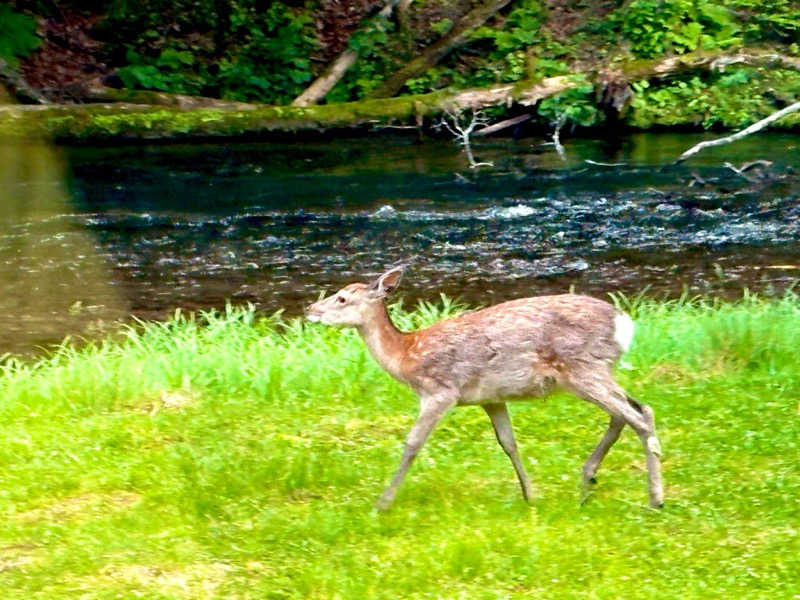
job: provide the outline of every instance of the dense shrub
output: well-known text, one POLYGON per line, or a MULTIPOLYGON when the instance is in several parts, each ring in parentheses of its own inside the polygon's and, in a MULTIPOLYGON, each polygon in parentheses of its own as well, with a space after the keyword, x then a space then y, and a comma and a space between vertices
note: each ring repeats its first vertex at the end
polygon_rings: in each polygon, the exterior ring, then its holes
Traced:
POLYGON ((119 74, 125 86, 180 93, 209 94, 237 100, 282 103, 291 99, 311 80, 310 57, 316 46, 309 8, 288 6, 279 2, 264 3, 255 1, 234 3, 215 1, 192 3, 157 0, 141 3, 116 0, 102 28, 109 41, 112 62, 122 65, 119 74))
MULTIPOLYGON (((649 127, 653 125, 691 125, 700 126, 707 129, 717 127, 733 128, 744 127, 773 112, 786 103, 795 101, 800 95, 800 72, 775 69, 737 68, 720 73, 703 76, 698 75, 657 83, 644 81, 634 84, 635 95, 632 104, 632 124, 641 127, 649 127)), ((798 125, 798 115, 791 115, 780 121, 782 126, 798 125)))
POLYGON ((40 40, 36 34, 36 23, 33 17, 13 11, 8 4, 0 4, 0 58, 13 66, 17 63, 18 59, 26 56, 35 50, 40 44, 40 40))

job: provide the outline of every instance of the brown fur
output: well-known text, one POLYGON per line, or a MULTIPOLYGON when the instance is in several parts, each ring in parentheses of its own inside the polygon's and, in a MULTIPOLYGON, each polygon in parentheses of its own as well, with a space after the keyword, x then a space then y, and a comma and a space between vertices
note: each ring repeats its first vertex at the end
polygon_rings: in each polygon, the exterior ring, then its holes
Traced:
POLYGON ((447 319, 411 333, 402 333, 391 323, 383 298, 398 286, 403 269, 391 269, 372 284, 350 284, 332 296, 309 307, 308 318, 333 325, 357 327, 373 357, 389 374, 413 388, 421 398, 420 417, 409 435, 400 468, 379 502, 379 508, 389 507, 409 465, 442 415, 455 405, 482 405, 490 417, 499 441, 513 463, 526 499, 531 497, 530 485, 517 451, 505 402, 548 395, 558 386, 600 407, 611 415, 610 428, 584 466, 584 482, 591 482, 598 466, 626 423, 641 437, 647 459, 651 505, 660 506, 663 496, 658 455, 660 450, 651 409, 632 400, 613 379, 612 367, 623 351, 616 333, 620 313, 609 303, 585 296, 569 294, 518 299, 447 319))

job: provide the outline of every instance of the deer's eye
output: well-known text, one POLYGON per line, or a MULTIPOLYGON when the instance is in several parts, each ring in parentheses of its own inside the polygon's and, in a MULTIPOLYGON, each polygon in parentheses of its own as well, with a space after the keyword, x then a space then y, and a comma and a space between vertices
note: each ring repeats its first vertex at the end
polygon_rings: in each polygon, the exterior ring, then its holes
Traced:
POLYGON ((337 300, 338 303, 342 304, 346 302, 345 298, 341 296, 339 296, 337 300))

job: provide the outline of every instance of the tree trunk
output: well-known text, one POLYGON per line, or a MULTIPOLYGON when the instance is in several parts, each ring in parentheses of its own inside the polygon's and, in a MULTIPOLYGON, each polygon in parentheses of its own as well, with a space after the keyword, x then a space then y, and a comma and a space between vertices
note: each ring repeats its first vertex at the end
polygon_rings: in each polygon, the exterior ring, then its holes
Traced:
POLYGON ((36 136, 47 135, 62 141, 166 139, 181 139, 262 135, 274 132, 322 131, 359 127, 381 127, 395 124, 416 123, 446 111, 456 112, 496 105, 531 105, 548 96, 577 85, 566 77, 554 77, 542 81, 500 85, 491 88, 454 91, 446 90, 429 94, 304 107, 252 105, 237 109, 229 106, 186 109, 178 105, 148 105, 124 103, 38 106, 0 106, 0 136, 36 136))
POLYGON ((508 4, 512 0, 486 0, 483 4, 475 8, 462 17, 452 30, 445 36, 424 50, 421 55, 415 58, 385 81, 369 95, 374 98, 385 98, 394 96, 403 86, 407 80, 419 75, 436 64, 453 49, 465 42, 469 32, 483 24, 492 16, 508 4))

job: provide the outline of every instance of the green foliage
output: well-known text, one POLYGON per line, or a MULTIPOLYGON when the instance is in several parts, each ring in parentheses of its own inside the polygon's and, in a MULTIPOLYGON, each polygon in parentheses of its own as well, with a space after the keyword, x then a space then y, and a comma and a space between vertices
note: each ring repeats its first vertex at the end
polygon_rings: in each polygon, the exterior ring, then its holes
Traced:
POLYGON ((312 20, 308 11, 290 11, 283 4, 276 3, 260 13, 253 8, 246 10, 238 6, 231 19, 236 37, 243 41, 229 58, 221 63, 217 81, 222 97, 240 100, 250 100, 278 104, 286 103, 299 94, 312 78, 310 63, 310 56, 316 46, 316 40, 312 32, 312 20))
POLYGON ((376 17, 364 25, 351 36, 348 43, 348 48, 358 53, 358 61, 346 74, 327 96, 327 102, 342 102, 364 98, 369 92, 378 87, 387 75, 393 71, 397 64, 392 56, 393 52, 389 48, 394 44, 390 34, 394 31, 394 23, 384 18, 376 17))
POLYGON ((546 33, 541 32, 541 26, 547 18, 546 11, 539 0, 522 0, 514 3, 514 7, 499 27, 481 26, 469 33, 469 53, 480 53, 483 57, 472 69, 466 70, 448 61, 430 69, 420 77, 409 80, 405 85, 411 93, 424 93, 447 86, 458 88, 483 86, 501 82, 514 82, 530 76, 547 76, 566 73, 566 64, 557 60, 537 59, 531 54, 531 47, 537 47, 541 53, 553 50, 553 44, 546 33), (531 62, 535 63, 535 74, 531 72, 531 62))
POLYGON ((13 67, 17 64, 18 59, 26 57, 39 47, 41 41, 36 34, 36 23, 33 17, 13 11, 8 4, 0 4, 0 57, 13 67))
POLYGON ((202 2, 193 10, 180 4, 163 8, 167 14, 178 13, 175 20, 193 35, 182 39, 162 30, 164 26, 139 4, 118 0, 107 18, 106 27, 120 27, 129 40, 119 74, 126 87, 181 93, 214 95, 229 99, 279 104, 287 102, 299 93, 312 78, 310 58, 317 44, 309 8, 291 8, 281 2, 273 2, 265 9, 256 2, 244 2, 227 5, 225 14, 217 13, 218 3, 202 2), (217 28, 213 37, 208 31, 217 28))
POLYGON ((446 35, 452 28, 454 24, 450 19, 445 18, 439 21, 430 24, 430 30, 434 33, 440 36, 446 35))
POLYGON ((644 57, 653 57, 669 52, 683 53, 700 49, 723 49, 747 43, 770 41, 789 43, 797 40, 800 32, 800 10, 795 0, 726 0, 719 2, 708 0, 634 0, 615 12, 603 22, 594 22, 592 26, 594 31, 603 35, 608 42, 613 42, 618 34, 628 41, 634 54, 644 57))
POLYGON ((515 82, 528 76, 527 67, 527 56, 528 48, 543 43, 546 39, 540 28, 547 18, 547 12, 539 0, 522 0, 515 3, 514 7, 500 27, 482 26, 471 32, 470 38, 477 47, 489 45, 486 61, 471 76, 466 85, 485 85, 498 82, 515 82))
POLYGON ((617 25, 622 36, 629 42, 634 53, 643 57, 653 57, 672 51, 680 54, 700 49, 724 49, 741 43, 739 24, 735 21, 733 13, 726 7, 710 0, 634 0, 615 13, 609 21, 617 25))
POLYGON ((594 96, 594 90, 592 84, 586 83, 561 93, 544 99, 538 105, 536 112, 551 123, 561 122, 563 124, 586 126, 595 125, 603 121, 603 113, 597 108, 594 96))
POLYGON ((198 94, 202 89, 203 79, 192 70, 195 65, 195 59, 191 52, 184 50, 180 51, 173 48, 166 48, 152 61, 132 50, 128 51, 127 57, 129 64, 117 71, 125 86, 130 89, 148 89, 179 93, 198 94))
POLYGON ((138 49, 155 43, 160 44, 165 36, 174 37, 177 32, 208 32, 216 26, 225 26, 229 24, 219 22, 215 0, 113 0, 110 4, 106 17, 99 28, 100 32, 105 34, 112 49, 124 48, 132 44, 138 49))
MULTIPOLYGON (((519 448, 538 491, 532 506, 523 505, 511 467, 481 409, 464 407, 448 414, 421 451, 391 512, 375 515, 372 503, 398 464, 404 438, 416 415, 417 399, 378 368, 355 332, 255 316, 251 308, 233 308, 194 316, 178 313, 166 323, 140 323, 107 340, 76 347, 67 343, 51 355, 32 362, 5 356, 0 363, 0 454, 3 567, 0 583, 2 597, 99 600, 106 598, 376 598, 458 598, 499 599, 596 597, 629 599, 790 598, 797 593, 800 540, 795 524, 800 493, 797 345, 800 338, 800 299, 791 296, 771 302, 749 297, 741 301, 619 299, 636 320, 637 334, 627 360, 634 369, 617 373, 625 389, 654 408, 664 451, 665 509, 647 509, 641 444, 627 428, 605 460, 593 493, 581 504, 580 465, 604 432, 608 419, 598 408, 567 395, 511 406, 519 448)), ((444 316, 440 303, 430 314, 398 312, 405 325, 444 316)))
MULTIPOLYGON (((776 97, 784 102, 794 102, 800 95, 800 72, 775 69, 729 68, 725 72, 702 77, 697 75, 682 79, 659 82, 641 81, 633 84, 635 94, 632 103, 631 124, 640 127, 649 127, 653 125, 696 125, 707 129, 716 127, 737 128, 744 127, 774 112, 777 108, 769 98, 776 97)), ((791 115, 776 125, 781 126, 797 125, 798 118, 791 115)))
POLYGON ((726 0, 725 4, 736 14, 741 24, 746 42, 758 42, 762 41, 788 43, 797 42, 800 32, 800 4, 795 0, 726 0))

